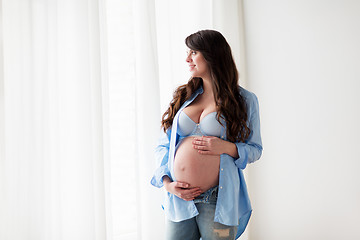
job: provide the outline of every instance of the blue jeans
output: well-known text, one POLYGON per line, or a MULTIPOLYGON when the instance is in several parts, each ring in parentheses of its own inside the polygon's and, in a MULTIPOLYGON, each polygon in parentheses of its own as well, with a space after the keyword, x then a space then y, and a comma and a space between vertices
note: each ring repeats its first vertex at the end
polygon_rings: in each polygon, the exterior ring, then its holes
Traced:
POLYGON ((218 240, 223 239, 230 240, 235 238, 237 231, 237 226, 228 226, 215 222, 214 223, 214 219, 216 204, 218 190, 218 186, 216 186, 203 193, 198 197, 194 201, 199 213, 196 217, 179 222, 173 222, 168 220, 166 223, 166 240, 200 240, 200 236, 202 240, 218 240))

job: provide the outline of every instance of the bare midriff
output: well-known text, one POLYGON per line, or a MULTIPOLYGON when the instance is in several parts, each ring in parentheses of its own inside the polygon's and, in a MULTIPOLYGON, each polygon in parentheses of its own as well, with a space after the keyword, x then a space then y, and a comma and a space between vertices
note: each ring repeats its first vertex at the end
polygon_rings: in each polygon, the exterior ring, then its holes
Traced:
POLYGON ((220 156, 212 155, 205 155, 198 153, 198 150, 194 149, 192 142, 194 137, 187 137, 181 141, 176 153, 174 161, 174 173, 177 181, 185 182, 191 185, 189 187, 199 187, 203 192, 217 185, 219 180, 219 176, 220 156))

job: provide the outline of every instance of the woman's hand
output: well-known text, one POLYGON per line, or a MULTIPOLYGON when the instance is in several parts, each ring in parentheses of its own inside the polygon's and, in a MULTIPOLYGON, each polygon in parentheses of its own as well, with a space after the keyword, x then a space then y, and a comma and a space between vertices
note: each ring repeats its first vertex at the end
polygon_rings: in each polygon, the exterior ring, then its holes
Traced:
POLYGON ((235 144, 231 142, 223 140, 217 137, 211 136, 204 136, 200 137, 195 137, 192 142, 193 146, 193 148, 198 150, 198 153, 206 155, 220 155, 224 153, 225 153, 235 158, 238 158, 238 154, 237 149, 235 144))
POLYGON ((171 181, 169 177, 168 176, 164 176, 163 181, 165 189, 169 192, 186 201, 190 201, 193 200, 203 192, 199 189, 201 188, 195 187, 191 188, 189 184, 184 182, 180 182, 176 181, 176 182, 171 181))

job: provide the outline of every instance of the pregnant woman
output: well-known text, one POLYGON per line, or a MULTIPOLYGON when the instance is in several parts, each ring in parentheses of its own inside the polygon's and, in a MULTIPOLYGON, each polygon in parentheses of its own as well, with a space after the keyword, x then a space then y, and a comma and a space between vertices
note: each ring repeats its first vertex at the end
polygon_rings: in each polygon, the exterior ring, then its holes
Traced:
POLYGON ((186 61, 189 66, 191 77, 188 83, 177 88, 167 110, 162 117, 163 134, 156 149, 156 156, 159 164, 151 181, 154 186, 159 187, 165 186, 166 196, 163 206, 167 218, 166 229, 166 239, 172 240, 213 239, 235 239, 240 236, 246 227, 252 211, 242 170, 246 167, 247 163, 252 163, 260 158, 262 151, 262 145, 260 133, 259 110, 257 96, 238 85, 238 73, 232 56, 230 47, 221 33, 213 30, 202 30, 187 37, 185 41, 188 48, 186 61))

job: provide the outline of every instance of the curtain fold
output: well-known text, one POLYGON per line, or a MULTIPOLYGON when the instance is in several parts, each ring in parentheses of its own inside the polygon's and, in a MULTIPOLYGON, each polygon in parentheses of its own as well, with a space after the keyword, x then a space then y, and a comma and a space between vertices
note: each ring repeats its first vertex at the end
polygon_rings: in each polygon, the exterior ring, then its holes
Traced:
POLYGON ((3 139, 1 165, 0 234, 0 239, 105 239, 104 169, 102 106, 102 98, 100 58, 98 0, 67 1, 37 1, 3 0, 2 5, 4 61, 3 88, 4 109, 2 116, 3 139))
POLYGON ((225 37, 229 43, 232 49, 232 53, 239 72, 240 84, 245 87, 246 83, 245 51, 245 42, 244 36, 242 6, 242 1, 236 0, 227 0, 225 5, 224 1, 218 0, 212 0, 212 8, 213 28, 219 30, 225 37))
MULTIPOLYGON (((5 137, 4 135, 5 131, 4 116, 5 118, 4 111, 4 73, 3 64, 4 66, 3 57, 3 20, 2 15, 3 17, 2 4, 2 0, 0 0, 0 174, 2 174, 3 165, 2 167, 3 161, 1 161, 1 159, 5 159, 5 137)), ((4 188, 2 182, 0 182, 0 194, 4 188)), ((0 198, 1 200, 1 195, 0 198)))
POLYGON ((134 0, 134 29, 135 51, 136 99, 136 122, 136 139, 137 157, 136 161, 137 179, 137 190, 139 235, 139 239, 161 239, 164 233, 163 228, 163 219, 162 210, 160 205, 161 197, 154 195, 154 191, 149 183, 154 167, 153 155, 156 141, 159 133, 160 111, 158 66, 157 53, 157 45, 155 19, 155 0, 134 0))

